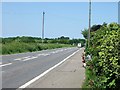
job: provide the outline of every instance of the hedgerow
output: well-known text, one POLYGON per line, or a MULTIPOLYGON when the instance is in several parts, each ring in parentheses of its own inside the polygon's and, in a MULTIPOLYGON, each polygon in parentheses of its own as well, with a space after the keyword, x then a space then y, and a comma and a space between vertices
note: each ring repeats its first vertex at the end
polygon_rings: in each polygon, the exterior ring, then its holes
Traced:
MULTIPOLYGON (((120 30, 120 25, 116 23, 111 23, 111 24, 103 26, 101 28, 94 32, 91 32, 91 35, 90 44, 89 48, 86 48, 86 53, 92 55, 92 60, 87 62, 87 69, 85 70, 88 70, 93 74, 94 78, 91 76, 87 82, 93 82, 92 83, 87 83, 87 85, 86 86, 94 88, 120 88, 120 60, 119 56, 120 52, 120 36, 119 38, 120 30)), ((86 77, 87 79, 87 76, 86 77)))

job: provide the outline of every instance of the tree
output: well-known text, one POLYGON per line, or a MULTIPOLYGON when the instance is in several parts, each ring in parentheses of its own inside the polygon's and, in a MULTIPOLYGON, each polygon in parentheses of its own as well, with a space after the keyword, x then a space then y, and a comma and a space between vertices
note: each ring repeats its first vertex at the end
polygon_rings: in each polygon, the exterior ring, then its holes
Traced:
POLYGON ((101 28, 102 25, 93 25, 91 28, 91 32, 94 31, 96 31, 101 28))
POLYGON ((84 31, 82 31, 82 34, 85 39, 87 39, 88 35, 88 29, 84 29, 84 31))
MULTIPOLYGON (((105 21, 103 24, 104 25, 94 25, 91 27, 90 32, 92 32, 96 31, 101 28, 101 27, 106 25, 105 21)), ((84 29, 82 32, 82 36, 83 35, 86 40, 88 36, 88 29, 84 29)))
POLYGON ((62 39, 69 40, 69 37, 66 37, 62 36, 57 39, 62 39))

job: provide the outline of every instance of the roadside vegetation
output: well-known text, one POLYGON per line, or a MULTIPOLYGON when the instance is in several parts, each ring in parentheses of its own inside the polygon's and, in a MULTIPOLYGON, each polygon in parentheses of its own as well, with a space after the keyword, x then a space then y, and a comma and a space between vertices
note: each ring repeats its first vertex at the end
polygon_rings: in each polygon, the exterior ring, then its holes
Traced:
POLYGON ((2 54, 11 54, 18 53, 27 52, 31 52, 43 50, 50 49, 58 48, 67 47, 73 47, 77 45, 77 43, 81 43, 82 45, 83 46, 84 46, 85 40, 83 39, 69 39, 69 37, 64 37, 64 36, 57 38, 53 39, 45 38, 43 43, 42 44, 42 40, 41 38, 33 37, 29 37, 24 36, 20 37, 14 37, 6 38, 2 38, 2 42, 0 43, 0 47, 2 48, 1 50, 2 54))
MULTIPOLYGON (((95 25, 91 28, 91 32, 90 45, 88 48, 86 43, 85 53, 86 57, 87 55, 91 55, 92 59, 88 61, 85 62, 87 62, 86 65, 86 77, 85 81, 83 85, 83 88, 107 88, 105 89, 112 88, 120 88, 120 54, 120 36, 119 38, 120 30, 120 25, 116 23, 107 24, 105 23, 102 25, 95 25)), ((86 29, 83 31, 82 32, 83 36, 87 39, 87 34, 88 34, 86 29)))

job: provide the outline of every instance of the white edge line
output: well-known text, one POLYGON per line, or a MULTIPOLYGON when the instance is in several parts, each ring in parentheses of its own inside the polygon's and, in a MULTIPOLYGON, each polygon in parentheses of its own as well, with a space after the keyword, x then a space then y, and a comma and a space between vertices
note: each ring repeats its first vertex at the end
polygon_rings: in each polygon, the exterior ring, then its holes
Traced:
POLYGON ((0 65, 0 67, 7 66, 7 65, 11 65, 13 63, 10 63, 6 64, 0 65))
POLYGON ((71 57, 79 51, 80 49, 74 52, 74 53, 70 55, 66 58, 57 64, 47 70, 38 76, 29 81, 23 85, 18 88, 25 88, 34 82, 42 77, 55 68, 64 62, 69 58, 71 57))

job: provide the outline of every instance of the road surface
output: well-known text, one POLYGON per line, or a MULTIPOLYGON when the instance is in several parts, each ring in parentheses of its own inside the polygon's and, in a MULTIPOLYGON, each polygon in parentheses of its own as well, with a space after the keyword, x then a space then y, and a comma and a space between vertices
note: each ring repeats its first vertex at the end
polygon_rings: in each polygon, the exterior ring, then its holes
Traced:
POLYGON ((79 49, 77 48, 63 48, 59 49, 47 50, 35 52, 30 53, 26 53, 10 55, 6 55, 2 56, 2 63, 0 63, 0 67, 2 67, 2 88, 18 88, 26 83, 32 79, 43 73, 45 71, 52 67, 63 60, 67 57, 79 49))
MULTIPOLYGON (((83 67, 82 58, 82 56, 81 58, 83 51, 84 53, 84 48, 81 48, 81 49, 72 54, 71 57, 67 58, 67 60, 63 63, 52 70, 51 71, 40 78, 37 78, 37 80, 30 84, 29 81, 25 86, 27 85, 26 89, 27 88, 38 88, 42 90, 41 88, 44 88, 49 90, 49 88, 56 88, 58 89, 56 90, 60 90, 57 88, 62 88, 62 89, 67 88, 71 90, 71 89, 74 90, 80 90, 80 88, 82 88, 83 83, 85 79, 85 68, 83 67), (29 86, 28 84, 29 82, 29 86)), ((36 78, 32 79, 35 80, 35 79, 36 78)))

